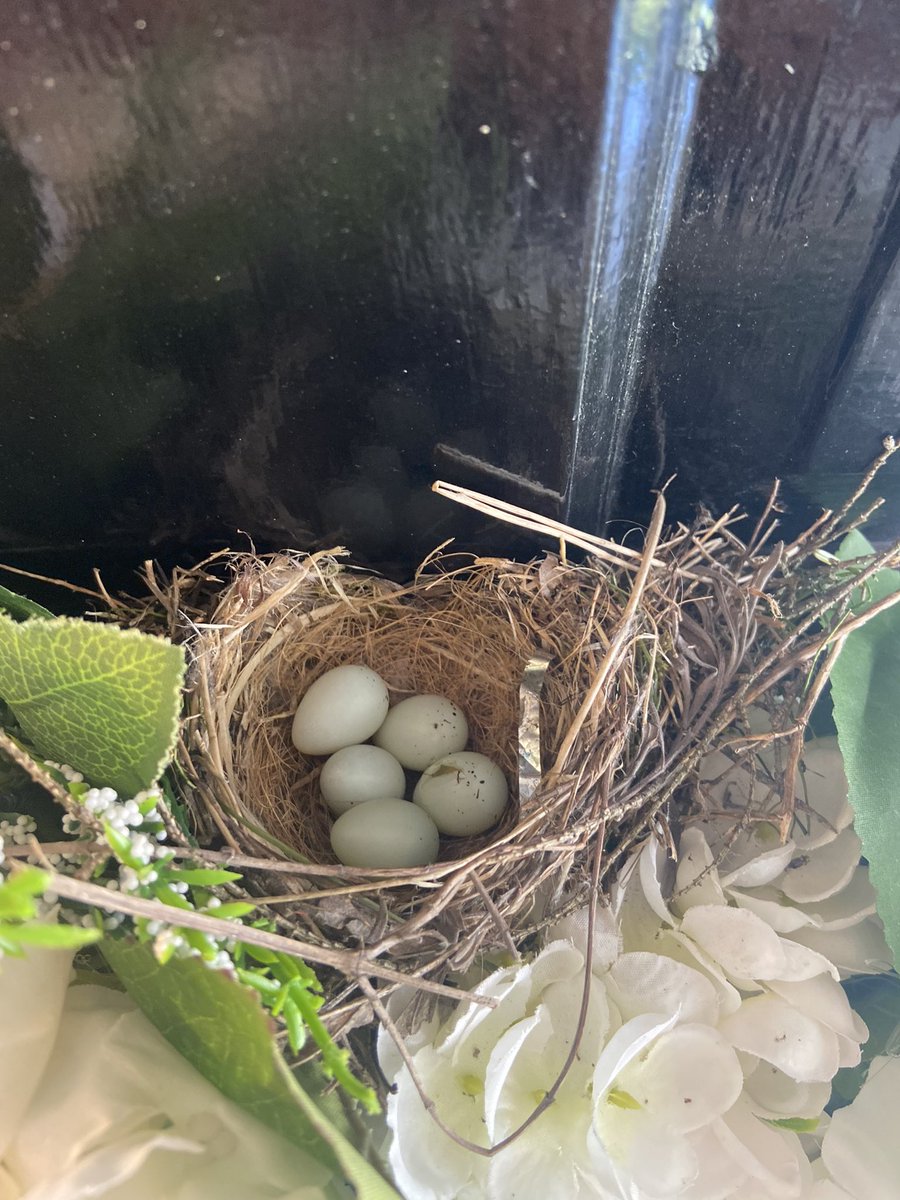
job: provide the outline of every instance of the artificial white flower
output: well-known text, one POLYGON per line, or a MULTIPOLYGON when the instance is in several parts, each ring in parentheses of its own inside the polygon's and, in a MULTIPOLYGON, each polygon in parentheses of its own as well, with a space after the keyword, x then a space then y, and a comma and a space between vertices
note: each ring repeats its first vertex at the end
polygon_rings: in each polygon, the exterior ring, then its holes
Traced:
MULTIPOLYGON (((475 994, 497 1001, 494 1008, 469 1001, 413 1055, 417 1075, 445 1123, 459 1135, 482 1147, 503 1139, 532 1112, 561 1069, 575 1032, 580 1005, 584 955, 568 941, 553 941, 530 963, 498 970, 475 989, 475 994)), ((595 1184, 586 1146, 592 1111, 586 1098, 598 1048, 606 1038, 614 1016, 602 988, 593 986, 581 1053, 553 1105, 524 1136, 493 1158, 482 1157, 456 1144, 431 1120, 404 1065, 395 1077, 396 1089, 388 1101, 387 1120, 393 1134, 389 1157, 396 1180, 409 1200, 484 1200, 489 1197, 564 1195, 572 1200, 606 1195, 595 1184)))
POLYGON ((811 1191, 812 1200, 896 1200, 900 1193, 900 1140, 897 1135, 897 1122, 900 1111, 900 1057, 877 1057, 871 1063, 866 1080, 853 1102, 834 1113, 822 1140, 821 1160, 824 1176, 811 1191))
MULTIPOLYGON (((719 751, 709 754, 700 767, 700 790, 710 815, 693 825, 706 839, 718 869, 717 887, 728 901, 755 913, 780 934, 821 953, 846 974, 876 973, 890 969, 891 957, 875 907, 876 894, 868 878, 868 868, 860 863, 861 844, 852 826, 853 817, 842 757, 835 738, 820 738, 805 744, 796 790, 795 811, 788 842, 781 843, 779 832, 781 798, 748 770, 719 751), (754 820, 736 832, 734 821, 749 812, 754 820)), ((763 768, 773 769, 774 753, 769 747, 757 754, 763 768)), ((676 891, 691 887, 686 876, 677 882, 676 891)))
POLYGON ((60 951, 34 951, 24 959, 5 959, 0 974, 0 1052, 8 1085, 0 1089, 0 1200, 210 1200, 321 1200, 330 1195, 328 1171, 228 1101, 172 1048, 126 996, 107 987, 68 985, 72 956, 60 951))
POLYGON ((839 1068, 860 1062, 860 1044, 869 1036, 865 1025, 852 1009, 838 981, 838 970, 822 955, 778 933, 756 913, 728 902, 713 856, 700 829, 688 829, 679 845, 680 862, 668 900, 666 880, 671 873, 663 847, 651 838, 626 871, 618 895, 625 949, 649 949, 681 958, 706 973, 718 988, 724 1014, 718 1028, 735 1048, 766 1062, 798 1084, 828 1083, 839 1068))
MULTIPOLYGON (((614 913, 600 909, 594 945, 587 947, 585 913, 566 920, 552 931, 553 940, 532 961, 493 973, 475 991, 496 1003, 492 1008, 469 1000, 446 1020, 419 1031, 408 1045, 417 1077, 444 1122, 460 1136, 481 1147, 496 1146, 526 1120, 557 1078, 577 1029, 586 958, 591 968, 589 1001, 579 1051, 554 1102, 526 1131, 490 1158, 472 1152, 445 1135, 427 1113, 410 1072, 382 1041, 381 1063, 395 1087, 386 1116, 393 1135, 389 1155, 396 1179, 409 1200, 543 1200, 544 1196, 621 1200, 748 1200, 761 1187, 768 1200, 798 1200, 809 1181, 809 1165, 796 1134, 767 1124, 779 1089, 769 1084, 763 1105, 745 1090, 745 1072, 758 1070, 758 1061, 740 1053, 721 1027, 730 1010, 715 982, 693 964, 648 951, 620 952, 614 913)), ((781 1095, 782 1107, 796 1098, 805 1110, 821 1110, 821 1092, 781 1095)))

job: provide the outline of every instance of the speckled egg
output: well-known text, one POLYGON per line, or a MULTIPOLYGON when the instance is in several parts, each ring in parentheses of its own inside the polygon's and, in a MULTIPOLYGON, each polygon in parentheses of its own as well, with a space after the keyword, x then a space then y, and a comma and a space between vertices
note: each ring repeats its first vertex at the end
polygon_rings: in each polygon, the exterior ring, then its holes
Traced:
POLYGON ((441 833, 456 836, 469 836, 485 832, 498 822, 506 806, 508 794, 507 781, 500 768, 484 755, 473 752, 462 752, 447 755, 429 766, 423 773, 414 791, 413 801, 430 815, 441 833))
POLYGON ((464 714, 453 702, 442 696, 425 694, 411 697, 400 702, 390 710, 374 738, 375 744, 389 752, 406 768, 420 771, 447 754, 463 750, 468 738, 468 726, 464 714))

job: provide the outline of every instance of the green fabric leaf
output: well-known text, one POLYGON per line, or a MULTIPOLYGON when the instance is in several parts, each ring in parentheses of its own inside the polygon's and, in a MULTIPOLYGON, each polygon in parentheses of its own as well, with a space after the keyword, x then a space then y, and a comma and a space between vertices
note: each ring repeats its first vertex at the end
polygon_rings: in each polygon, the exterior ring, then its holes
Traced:
POLYGON ((14 944, 63 949, 76 949, 99 940, 102 935, 98 929, 59 924, 32 923, 24 925, 2 927, 3 937, 14 944))
POLYGON ((39 755, 73 765, 95 784, 109 786, 128 797, 154 783, 169 760, 176 735, 185 662, 182 649, 160 639, 129 630, 67 618, 16 622, 0 616, 0 693, 39 755))
POLYGON ((175 869, 168 871, 166 876, 168 880, 173 880, 187 883, 192 886, 217 886, 243 878, 240 874, 222 869, 208 868, 186 869, 175 869))
POLYGON ((52 618, 53 614, 41 605, 0 585, 0 611, 4 611, 17 620, 22 621, 32 618, 52 618))
POLYGON ((401 1200, 397 1193, 362 1156, 297 1081, 271 1038, 270 1024, 254 992, 193 958, 173 958, 163 967, 157 963, 149 946, 109 939, 103 943, 103 954, 131 996, 163 1035, 184 1057, 223 1093, 269 1127, 289 1139, 351 1183, 359 1200, 401 1200))
MULTIPOLYGON (((895 962, 900 964, 900 873, 896 870, 900 857, 900 646, 900 606, 885 610, 848 637, 831 673, 831 688, 835 722, 849 785, 849 798, 855 814, 855 828, 862 841, 863 852, 870 865, 870 878, 877 892, 877 906, 895 962)), ((900 589, 900 573, 883 569, 860 592, 856 608, 860 610, 900 589)), ((874 553, 872 545, 856 530, 845 539, 837 554, 845 561, 874 553)))
POLYGON ((799 1133, 814 1133, 818 1127, 819 1121, 819 1117, 805 1118, 795 1117, 797 1118, 786 1118, 765 1120, 767 1124, 774 1128, 783 1129, 799 1133))

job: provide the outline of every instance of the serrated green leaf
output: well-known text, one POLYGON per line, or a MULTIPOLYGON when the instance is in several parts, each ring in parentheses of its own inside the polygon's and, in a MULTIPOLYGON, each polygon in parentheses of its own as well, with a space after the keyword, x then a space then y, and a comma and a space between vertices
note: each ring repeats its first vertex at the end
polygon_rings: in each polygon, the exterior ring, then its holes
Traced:
POLYGON ((109 939, 102 945, 107 961, 142 1010, 177 1050, 223 1093, 267 1125, 342 1175, 353 1185, 358 1200, 401 1200, 397 1193, 359 1153, 295 1079, 275 1045, 266 1016, 255 994, 221 972, 212 970, 193 958, 175 958, 161 968, 149 947, 109 939))
POLYGON ((99 940, 103 934, 97 929, 58 924, 31 923, 26 925, 12 926, 3 926, 2 936, 18 945, 22 945, 66 949, 76 949, 99 940))
POLYGON ((54 617, 52 613, 41 605, 0 585, 0 611, 4 611, 16 620, 21 621, 33 618, 45 619, 54 617))
POLYGON ((113 787, 121 795, 130 796, 154 783, 169 759, 176 735, 185 662, 183 649, 149 635, 69 618, 16 622, 0 616, 0 693, 40 756, 72 764, 94 783, 113 787))
MULTIPOLYGON (((900 739, 897 734, 900 705, 900 606, 887 609, 848 636, 831 674, 831 690, 835 722, 849 786, 849 798, 854 811, 855 826, 870 866, 870 878, 877 892, 877 906, 895 962, 900 962, 900 874, 896 871, 900 856, 900 739)), ((858 597, 857 612, 900 589, 900 573, 885 569, 874 576, 858 597)), ((837 554, 842 561, 873 554, 873 548, 861 534, 854 531, 844 540, 837 554)))

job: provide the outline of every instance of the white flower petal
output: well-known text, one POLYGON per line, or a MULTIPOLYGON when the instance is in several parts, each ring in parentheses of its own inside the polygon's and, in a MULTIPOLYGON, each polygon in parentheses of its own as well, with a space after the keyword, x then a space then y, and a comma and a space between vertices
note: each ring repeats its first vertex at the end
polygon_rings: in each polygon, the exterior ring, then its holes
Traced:
POLYGON ((814 1183, 812 1190, 809 1194, 809 1200, 856 1200, 850 1194, 830 1180, 824 1179, 814 1183))
POLYGON ((699 1022, 713 1025, 718 1018, 719 1002, 714 985, 703 975, 692 967, 660 954, 637 952, 623 955, 611 968, 606 978, 606 987, 622 1018, 626 1021, 642 1013, 677 1015, 682 1022, 699 1022))
MULTIPOLYGON (((398 1184, 409 1200, 455 1200, 469 1186, 478 1186, 486 1176, 487 1160, 460 1147, 440 1129, 427 1112, 408 1071, 404 1068, 395 1081, 397 1091, 388 1097, 387 1120, 394 1135, 390 1148, 389 1161, 398 1184)), ((459 1080, 453 1073, 445 1056, 426 1045, 415 1056, 416 1071, 428 1095, 434 1102, 441 1117, 453 1131, 477 1144, 486 1145, 482 1119, 483 1099, 478 1080, 459 1080)))
POLYGON ((483 1077, 487 1057, 503 1032, 526 1014, 545 986, 557 979, 568 980, 582 974, 584 966, 583 956, 571 943, 559 941, 549 944, 532 962, 505 968, 491 976, 475 990, 475 994, 497 999, 497 1007, 491 1008, 473 1002, 465 1005, 449 1029, 440 1047, 443 1052, 450 1055, 455 1069, 461 1074, 474 1073, 483 1077))
POLYGON ((828 930, 843 929, 859 923, 866 917, 876 913, 876 892, 869 879, 868 866, 860 865, 854 871, 848 883, 836 893, 820 901, 811 902, 800 911, 809 916, 813 925, 828 930))
POLYGON ((868 1031, 865 1023, 852 1008, 843 988, 829 976, 820 976, 797 982, 772 981, 769 985, 771 990, 784 998, 796 1008, 840 1035, 858 1043, 867 1041, 868 1031))
POLYGON ((786 869, 779 882, 779 886, 786 896, 795 902, 807 904, 825 899, 833 895, 848 884, 860 862, 861 850, 860 840, 852 828, 847 828, 829 842, 809 851, 800 851, 786 869))
POLYGON ((831 1096, 831 1082, 801 1083, 767 1062, 760 1062, 744 1081, 745 1093, 755 1115, 769 1119, 799 1118, 804 1119, 816 1118, 822 1113, 831 1096))
MULTIPOLYGON (((591 970, 598 975, 603 974, 616 959, 621 949, 621 939, 615 913, 606 905, 599 904, 596 908, 594 920, 593 941, 591 957, 591 970)), ((570 940, 584 956, 587 952, 588 916, 587 908, 582 908, 555 923, 548 933, 548 941, 570 940)))
POLYGON ((664 924, 672 925, 675 923, 663 895, 664 886, 673 874, 673 864, 668 860, 665 848, 658 841, 655 837, 650 837, 637 857, 640 882, 645 896, 656 917, 664 924))
POLYGON ((897 1135, 897 1121, 900 1108, 900 1058, 876 1058, 870 1067, 866 1081, 852 1104, 835 1112, 822 1144, 822 1159, 835 1182, 857 1200, 896 1200, 900 1189, 900 1139, 897 1135))
POLYGON ((839 833, 853 824, 853 812, 848 800, 848 787, 841 754, 835 737, 816 739, 805 744, 801 763, 801 778, 798 782, 797 795, 799 799, 792 837, 802 849, 813 849, 830 841, 839 833))
POLYGON ((792 940, 826 955, 831 962, 845 974, 879 974, 890 970, 893 963, 892 953, 886 942, 880 918, 873 916, 851 927, 832 931, 828 931, 805 928, 790 934, 792 940))
POLYGON ((484 1079, 484 1118, 489 1143, 494 1144, 513 1131, 536 1107, 546 1089, 540 1087, 542 1073, 539 1068, 542 1054, 551 1035, 549 1018, 545 1008, 540 1005, 535 1013, 514 1025, 503 1034, 491 1051, 484 1079), (516 1087, 507 1090, 506 1101, 499 1126, 497 1120, 498 1109, 506 1085, 523 1045, 530 1037, 533 1043, 524 1070, 520 1069, 516 1087))
MULTIPOLYGON (((435 1010, 411 1032, 407 1032, 405 1022, 410 1012, 415 1013, 422 1003, 423 997, 421 991, 404 985, 389 995, 386 1006, 388 1013, 403 1036, 405 1048, 413 1055, 424 1045, 433 1043, 441 1026, 441 1013, 435 1010)), ((402 1068, 403 1060, 390 1034, 384 1026, 379 1022, 376 1038, 376 1052, 379 1065, 386 1079, 393 1080, 402 1068)))
MULTIPOLYGON (((486 1068, 484 1105, 486 1125, 491 1143, 501 1140, 527 1119, 556 1081, 566 1062, 579 1024, 581 1001, 580 991, 569 984, 555 984, 544 991, 544 1001, 533 1015, 507 1030, 490 1055, 486 1068)), ((584 1115, 584 1133, 589 1121, 589 1105, 586 1101, 598 1053, 608 1034, 609 1010, 604 989, 594 983, 576 1058, 568 1070, 553 1104, 554 1114, 574 1097, 584 1115)), ((541 1117, 542 1130, 547 1124, 541 1117)))
MULTIPOLYGON (((767 1200, 798 1200, 804 1190, 811 1182, 809 1163, 796 1135, 786 1131, 774 1129, 754 1117, 746 1104, 739 1101, 714 1127, 716 1135, 741 1169, 764 1188, 759 1195, 767 1200)), ((743 1194, 752 1195, 753 1191, 747 1188, 743 1194)))
POLYGON ((710 981, 716 990, 721 1013, 735 1011, 739 1008, 742 998, 739 992, 727 978, 721 967, 692 940, 679 931, 670 931, 657 938, 659 952, 702 972, 710 981))
POLYGON ((112 1146, 103 1146, 89 1150, 78 1159, 57 1170, 36 1188, 29 1188, 26 1200, 91 1200, 111 1194, 127 1194, 129 1200, 156 1200, 161 1195, 173 1196, 186 1194, 180 1185, 191 1168, 190 1156, 202 1155, 204 1148, 201 1144, 165 1133, 141 1132, 116 1141, 112 1146))
POLYGON ((602 1050, 598 1058, 593 1081, 593 1091, 595 1106, 605 1102, 606 1093, 612 1088, 618 1075, 633 1058, 639 1054, 661 1034, 672 1028, 677 1023, 677 1015, 662 1017, 657 1014, 643 1014, 627 1022, 614 1033, 602 1050))
POLYGON ((786 900, 782 893, 772 886, 753 890, 731 890, 728 895, 739 907, 747 909, 755 914, 778 933, 790 934, 801 928, 816 926, 815 918, 793 903, 786 900))
POLYGON ((796 849, 793 842, 789 842, 764 851, 729 873, 722 876, 722 884, 725 889, 765 886, 779 877, 795 855, 796 849))
POLYGON ((206 1200, 211 1194, 225 1200, 287 1200, 297 1196, 298 1182, 310 1186, 312 1196, 329 1182, 328 1171, 232 1104, 174 1050, 127 997, 109 988, 89 986, 70 987, 52 1056, 6 1161, 31 1200, 52 1196, 59 1180, 69 1179, 72 1189, 56 1193, 61 1198, 107 1195, 100 1178, 115 1177, 124 1181, 113 1194, 143 1200, 162 1194, 175 1200, 206 1200), (161 1179, 166 1185, 161 1192, 153 1189, 161 1179), (102 1170, 98 1153, 107 1155, 102 1170))
POLYGON ((489 1161, 487 1185, 484 1194, 486 1200, 515 1200, 528 1197, 564 1197, 568 1200, 604 1200, 610 1194, 602 1190, 591 1169, 587 1146, 587 1139, 590 1125, 588 1107, 583 1097, 566 1101, 556 1101, 528 1132, 489 1161))
POLYGON ((6 957, 0 968, 0 1055, 5 1081, 15 1081, 15 1086, 0 1086, 0 1159, 12 1139, 38 1087, 54 1046, 71 971, 72 953, 55 950, 32 950, 23 958, 6 957))
POLYGON ((735 1185, 743 1173, 715 1134, 714 1125, 690 1135, 690 1143, 698 1164, 698 1178, 678 1195, 677 1200, 731 1200, 735 1193, 735 1185))
POLYGON ((672 909, 679 914, 696 904, 725 904, 726 900, 719 880, 714 858, 700 828, 690 827, 683 832, 679 842, 679 855, 672 898, 672 909))
POLYGON ((688 911, 682 921, 681 932, 691 939, 730 976, 743 980, 778 977, 785 964, 785 956, 780 938, 765 922, 749 911, 730 907, 698 906, 688 911))
MULTIPOLYGON (((620 1195, 659 1200, 677 1200, 696 1181, 700 1172, 700 1164, 691 1144, 691 1139, 673 1132, 662 1122, 646 1120, 628 1122, 635 1115, 617 1109, 614 1121, 623 1125, 610 1145, 614 1148, 616 1173, 619 1179, 620 1195)), ((611 1128, 608 1136, 614 1137, 611 1128)))
POLYGON ((771 1063, 799 1082, 823 1082, 831 1079, 839 1067, 839 1053, 836 1035, 819 1022, 799 1011, 786 1001, 775 995, 767 994, 746 999, 738 1011, 725 1017, 720 1024, 720 1030, 736 1047, 771 1063))
POLYGON ((839 971, 830 960, 823 955, 791 939, 783 938, 781 944, 786 959, 778 975, 771 978, 787 981, 803 981, 812 979, 823 974, 831 977, 836 981, 839 977, 839 971))
MULTIPOLYGON (((640 1055, 630 1061, 616 1077, 615 1087, 624 1091, 640 1104, 645 1113, 674 1133, 687 1134, 706 1126, 729 1109, 736 1101, 743 1088, 743 1074, 734 1050, 718 1032, 705 1024, 680 1025, 661 1035, 640 1055)), ((636 1110, 625 1110, 634 1119, 642 1119, 643 1114, 636 1110)))

